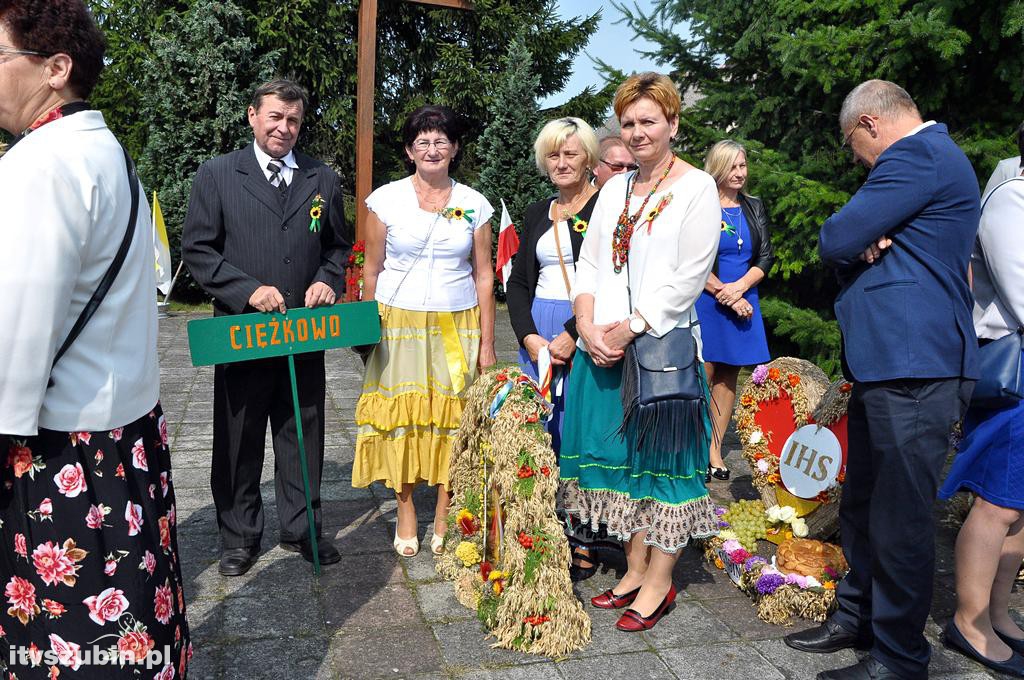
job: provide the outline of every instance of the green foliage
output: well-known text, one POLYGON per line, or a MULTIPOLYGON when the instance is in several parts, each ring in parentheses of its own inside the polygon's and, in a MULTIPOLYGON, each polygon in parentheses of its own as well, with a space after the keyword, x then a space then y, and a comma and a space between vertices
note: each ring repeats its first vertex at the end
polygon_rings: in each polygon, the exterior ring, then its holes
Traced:
MULTIPOLYGON (((546 179, 541 176, 534 161, 533 142, 542 124, 536 100, 536 94, 540 85, 540 78, 533 70, 532 58, 521 37, 517 37, 512 42, 504 59, 505 71, 496 85, 489 112, 489 123, 479 141, 478 151, 482 164, 477 187, 495 207, 500 218, 500 203, 503 198, 512 220, 519 227, 527 206, 551 191, 546 179)), ((501 225, 496 218, 491 222, 496 235, 501 225)))
POLYGON ((1024 6, 1017 0, 978 3, 971 0, 873 0, 869 2, 831 0, 656 0, 653 11, 644 14, 633 4, 613 2, 635 34, 655 44, 648 55, 667 69, 683 90, 703 97, 682 115, 680 153, 699 164, 710 144, 728 135, 749 148, 750 192, 763 198, 773 220, 772 239, 777 258, 768 279, 761 285, 762 305, 774 354, 796 353, 819 362, 829 374, 838 372, 839 335, 830 309, 837 285, 816 254, 819 227, 864 181, 864 173, 840 146, 838 114, 847 91, 868 78, 884 78, 904 85, 915 99, 924 117, 945 122, 976 168, 981 186, 999 159, 1015 154, 1009 135, 1020 121, 1024 91, 1024 49, 1024 6), (677 31, 679 25, 689 25, 689 36, 677 31))
POLYGON ((251 97, 252 83, 268 79, 273 73, 276 54, 257 52, 249 35, 252 29, 249 19, 233 1, 197 0, 189 10, 181 14, 168 14, 159 34, 152 37, 151 55, 146 61, 141 87, 148 95, 142 99, 141 119, 150 121, 139 162, 140 176, 147 188, 158 192, 172 247, 172 260, 180 259, 180 235, 193 178, 200 164, 211 157, 235 150, 251 140, 251 132, 244 114, 251 97))

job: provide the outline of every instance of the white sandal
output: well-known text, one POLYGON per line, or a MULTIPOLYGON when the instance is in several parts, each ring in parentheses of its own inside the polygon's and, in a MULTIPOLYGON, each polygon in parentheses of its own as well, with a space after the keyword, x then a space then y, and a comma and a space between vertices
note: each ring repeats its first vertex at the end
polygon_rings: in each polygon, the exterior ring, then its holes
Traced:
POLYGON ((433 533, 430 543, 431 550, 434 555, 439 555, 443 554, 444 536, 433 533))
POLYGON ((394 548, 398 555, 402 557, 409 558, 414 557, 419 551, 419 546, 418 535, 410 539, 399 539, 396 527, 395 536, 393 543, 394 548), (411 549, 413 553, 406 553, 407 549, 411 549))

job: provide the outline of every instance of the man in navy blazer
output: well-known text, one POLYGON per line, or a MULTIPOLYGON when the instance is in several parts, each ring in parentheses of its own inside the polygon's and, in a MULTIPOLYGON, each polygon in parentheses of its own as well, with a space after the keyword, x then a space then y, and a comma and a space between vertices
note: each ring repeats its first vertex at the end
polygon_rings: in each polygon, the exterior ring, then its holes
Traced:
POLYGON ((849 458, 840 509, 841 539, 851 570, 837 589, 838 611, 820 627, 787 636, 787 645, 807 652, 831 652, 854 646, 872 650, 869 656, 855 666, 821 673, 818 678, 927 678, 930 646, 922 634, 931 605, 934 558, 934 526, 932 510, 952 428, 964 412, 977 372, 977 342, 972 321, 972 296, 968 283, 968 264, 980 216, 978 182, 967 158, 950 137, 945 125, 923 121, 911 97, 899 85, 875 79, 858 85, 845 99, 840 116, 841 131, 856 160, 870 169, 867 181, 841 210, 826 221, 818 237, 821 260, 836 269, 842 287, 834 307, 843 337, 843 372, 853 384, 849 406, 849 458))

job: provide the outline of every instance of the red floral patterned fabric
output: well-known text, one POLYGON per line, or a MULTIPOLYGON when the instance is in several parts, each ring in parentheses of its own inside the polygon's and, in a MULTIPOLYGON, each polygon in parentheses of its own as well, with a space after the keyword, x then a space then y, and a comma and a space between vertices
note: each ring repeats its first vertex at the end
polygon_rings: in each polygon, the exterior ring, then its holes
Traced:
POLYGON ((0 437, 0 455, 6 453, 0 473, 0 581, 6 606, 0 607, 0 666, 8 679, 61 678, 114 680, 120 678, 168 680, 185 677, 191 650, 176 537, 176 517, 166 422, 158 404, 151 413, 126 426, 106 432, 63 433, 44 430, 30 439, 0 437), (103 650, 111 661, 105 661, 95 650, 103 650))

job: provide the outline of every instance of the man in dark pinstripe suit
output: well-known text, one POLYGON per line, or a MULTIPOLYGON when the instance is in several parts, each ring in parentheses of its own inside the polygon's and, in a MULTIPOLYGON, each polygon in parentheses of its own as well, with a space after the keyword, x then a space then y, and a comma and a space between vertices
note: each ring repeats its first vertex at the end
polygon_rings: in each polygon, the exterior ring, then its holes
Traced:
MULTIPOLYGON (((255 144, 205 162, 195 176, 182 237, 183 257, 195 279, 214 299, 214 315, 282 311, 290 307, 332 305, 344 286, 342 265, 349 249, 339 176, 324 164, 294 151, 307 101, 306 92, 295 83, 278 79, 259 87, 247 112, 255 144), (322 207, 318 226, 310 214, 315 202, 322 207)), ((259 555, 264 519, 260 486, 268 419, 273 433, 276 490, 281 546, 312 561, 287 362, 284 357, 215 366, 214 429, 211 481, 223 548, 219 565, 220 573, 232 576, 246 573, 259 555)), ((321 530, 320 485, 324 440, 325 373, 323 352, 295 356, 300 405, 317 532, 321 530)), ((319 563, 336 563, 341 557, 329 541, 319 541, 319 563)))

